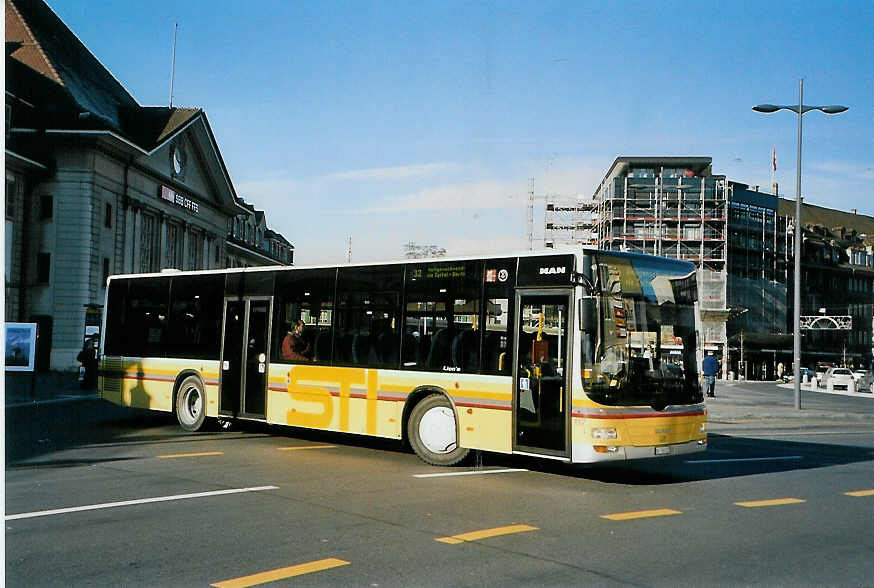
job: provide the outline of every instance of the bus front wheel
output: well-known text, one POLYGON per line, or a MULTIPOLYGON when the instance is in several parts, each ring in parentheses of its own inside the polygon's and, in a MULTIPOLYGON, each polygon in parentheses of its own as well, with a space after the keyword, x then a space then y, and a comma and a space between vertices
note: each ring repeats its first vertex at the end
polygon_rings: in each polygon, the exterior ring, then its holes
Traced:
POLYGON ((176 417, 182 429, 189 432, 198 431, 204 423, 206 415, 206 402, 202 384, 199 377, 192 375, 187 377, 182 381, 176 397, 175 408, 176 417))
POLYGON ((449 466, 457 464, 468 456, 469 449, 458 446, 457 425, 454 412, 448 400, 442 394, 431 394, 418 403, 410 413, 407 430, 410 444, 417 455, 424 461, 432 465, 449 466))

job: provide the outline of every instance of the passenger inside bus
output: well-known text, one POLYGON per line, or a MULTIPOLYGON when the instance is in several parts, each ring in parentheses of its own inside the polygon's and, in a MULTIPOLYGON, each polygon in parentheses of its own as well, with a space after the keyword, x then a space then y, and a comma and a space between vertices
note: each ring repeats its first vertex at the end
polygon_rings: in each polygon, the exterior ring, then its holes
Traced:
POLYGON ((283 359, 295 361, 311 361, 312 352, 309 344, 303 339, 303 335, 304 322, 298 318, 293 324, 294 326, 288 330, 282 344, 281 354, 283 359))

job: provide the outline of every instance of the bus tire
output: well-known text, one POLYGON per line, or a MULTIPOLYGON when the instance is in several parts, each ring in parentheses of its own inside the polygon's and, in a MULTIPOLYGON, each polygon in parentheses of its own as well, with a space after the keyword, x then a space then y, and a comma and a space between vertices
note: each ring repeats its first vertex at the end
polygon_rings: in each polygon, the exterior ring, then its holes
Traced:
POLYGON ((469 449, 461 447, 457 444, 457 424, 453 408, 447 399, 441 394, 434 393, 426 397, 413 408, 410 414, 407 427, 409 442, 414 451, 422 460, 431 465, 444 466, 456 465, 465 459, 469 454, 469 449))
POLYGON ((182 429, 189 432, 199 431, 205 422, 206 412, 206 400, 200 378, 195 375, 189 375, 181 382, 176 396, 175 407, 175 414, 182 429))

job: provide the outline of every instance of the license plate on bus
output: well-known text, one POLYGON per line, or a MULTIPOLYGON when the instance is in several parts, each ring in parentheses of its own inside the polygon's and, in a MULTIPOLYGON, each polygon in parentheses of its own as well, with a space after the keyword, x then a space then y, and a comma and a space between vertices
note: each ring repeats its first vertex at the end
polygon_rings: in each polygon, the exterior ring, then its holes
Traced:
POLYGON ((671 453, 671 447, 669 446, 658 446, 654 448, 655 450, 655 455, 659 456, 664 455, 670 455, 671 453))

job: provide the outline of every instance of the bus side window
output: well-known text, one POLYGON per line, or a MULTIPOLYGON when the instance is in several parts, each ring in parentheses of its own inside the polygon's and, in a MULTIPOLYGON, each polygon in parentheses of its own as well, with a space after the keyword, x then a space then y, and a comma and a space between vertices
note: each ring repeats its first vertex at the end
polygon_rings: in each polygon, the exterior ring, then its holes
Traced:
POLYGON ((512 352, 510 342, 510 300, 506 298, 491 298, 486 300, 486 315, 485 336, 483 350, 483 372, 490 374, 510 375, 512 371, 512 352))
POLYGON ((127 320, 127 343, 124 355, 135 357, 163 357, 165 353, 165 345, 167 337, 168 313, 170 278, 143 278, 131 280, 125 315, 127 320))
POLYGON ((337 286, 338 297, 334 336, 333 360, 334 364, 374 367, 397 368, 399 362, 400 332, 400 299, 403 282, 403 265, 393 265, 373 268, 339 268, 337 286))
POLYGON ((275 280, 274 315, 271 361, 286 363, 308 363, 329 364, 331 359, 332 337, 332 322, 334 318, 334 294, 336 270, 330 269, 316 269, 312 270, 296 270, 277 272, 275 280), (304 325, 295 353, 284 359, 282 351, 283 343, 298 320, 303 321, 304 325))
POLYGON ((482 263, 478 261, 459 261, 455 262, 433 262, 409 264, 406 269, 406 289, 402 367, 408 369, 477 373, 480 368, 480 352, 482 329, 480 312, 482 292, 482 263))

